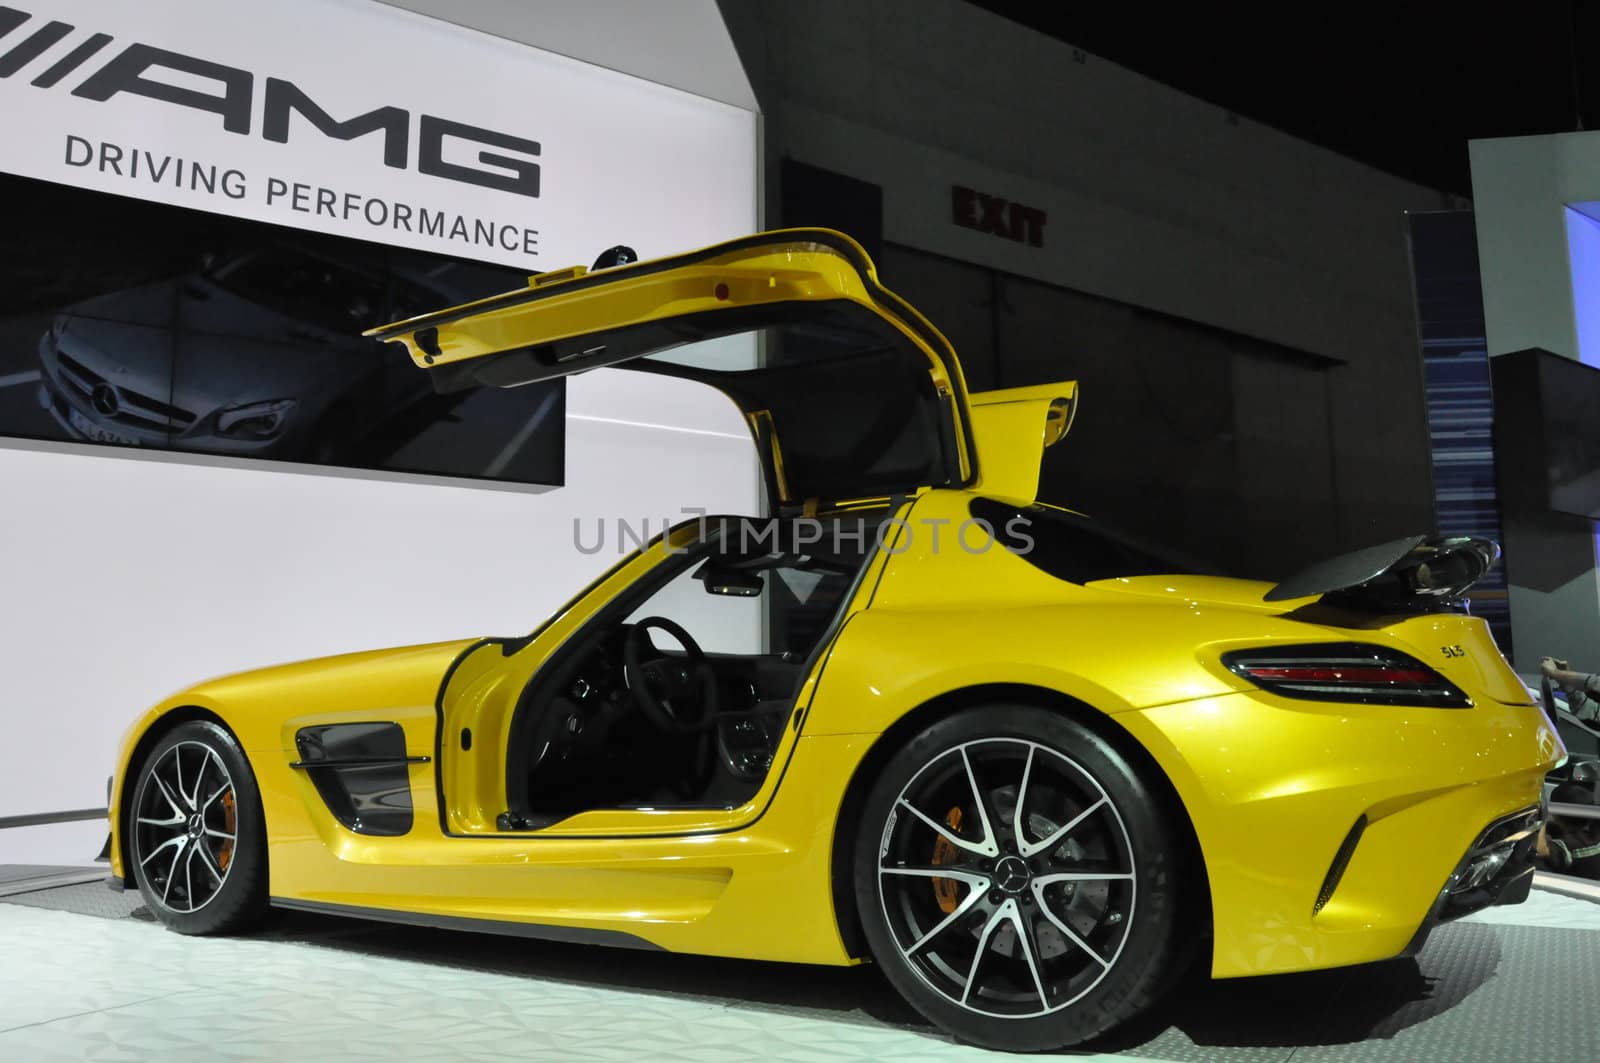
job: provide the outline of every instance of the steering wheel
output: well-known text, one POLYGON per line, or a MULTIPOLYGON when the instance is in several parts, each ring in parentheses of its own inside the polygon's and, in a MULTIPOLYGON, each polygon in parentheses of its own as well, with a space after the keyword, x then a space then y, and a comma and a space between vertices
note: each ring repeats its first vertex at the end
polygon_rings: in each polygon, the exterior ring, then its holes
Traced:
POLYGON ((660 732, 686 734, 706 731, 715 723, 717 696, 715 676, 701 649, 685 629, 668 618, 653 616, 638 620, 629 632, 623 647, 624 679, 642 713, 660 732), (683 648, 685 656, 682 661, 661 654, 649 637, 652 630, 659 630, 670 636, 683 648))

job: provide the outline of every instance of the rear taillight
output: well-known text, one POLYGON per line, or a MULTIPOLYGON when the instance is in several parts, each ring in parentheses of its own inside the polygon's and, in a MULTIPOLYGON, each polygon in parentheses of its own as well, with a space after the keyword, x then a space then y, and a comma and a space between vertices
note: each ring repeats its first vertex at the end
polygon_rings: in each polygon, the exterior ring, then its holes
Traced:
POLYGON ((1331 643, 1241 650, 1224 654, 1221 661, 1229 670, 1264 689, 1285 697, 1314 700, 1450 708, 1471 707, 1471 699, 1443 676, 1409 655, 1381 646, 1356 643, 1331 643))

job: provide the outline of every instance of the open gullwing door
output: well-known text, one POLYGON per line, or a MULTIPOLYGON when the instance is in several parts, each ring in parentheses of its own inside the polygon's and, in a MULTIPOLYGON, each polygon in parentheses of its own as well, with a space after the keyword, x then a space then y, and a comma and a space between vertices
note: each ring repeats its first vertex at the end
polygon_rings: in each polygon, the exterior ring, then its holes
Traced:
POLYGON ((721 390, 739 407, 760 453, 772 512, 826 509, 845 502, 910 494, 926 487, 971 485, 978 473, 961 368, 947 340, 916 310, 880 285, 867 254, 848 236, 824 229, 795 229, 763 233, 677 256, 586 271, 581 266, 533 276, 524 288, 374 329, 368 335, 403 345, 443 392, 481 386, 513 387, 607 366, 694 379, 721 390))

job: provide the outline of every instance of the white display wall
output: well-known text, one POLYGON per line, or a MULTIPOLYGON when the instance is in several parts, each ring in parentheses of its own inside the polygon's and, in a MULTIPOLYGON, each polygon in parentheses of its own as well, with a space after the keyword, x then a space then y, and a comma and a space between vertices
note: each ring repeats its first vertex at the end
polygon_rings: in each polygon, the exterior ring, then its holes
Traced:
POLYGON ((55 41, 0 85, 0 171, 127 196, 535 270, 590 263, 603 248, 626 242, 648 256, 748 231, 755 210, 755 119, 752 112, 368 0, 224 0, 201 4, 178 0, 20 0, 7 7, 31 16, 0 38, 0 56, 25 48, 45 32, 55 41), (95 33, 111 39, 52 83, 41 87, 95 33), (319 111, 324 125, 363 119, 365 131, 320 129, 309 115, 319 111), (52 23, 71 29, 56 39, 52 23))
MULTIPOLYGON (((691 506, 715 512, 753 512, 759 483, 748 437, 731 402, 695 384, 602 370, 571 381, 567 401, 566 486, 550 489, 314 470, 293 466, 0 439, 0 690, 9 740, 0 747, 0 819, 100 804, 118 739, 131 719, 160 697, 206 676, 293 659, 440 639, 526 632, 616 558, 614 535, 600 553, 580 552, 573 538, 576 519, 592 545, 595 520, 660 523, 691 506)), ((284 0, 272 5, 35 1, 32 18, 0 38, 3 54, 53 19, 73 28, 0 89, 0 170, 122 195, 539 270, 587 262, 603 248, 626 241, 648 257, 703 245, 757 228, 757 116, 752 112, 364 0, 284 0), (536 231, 536 244, 483 244, 371 224, 369 219, 304 212, 268 189, 299 184, 446 212, 536 231), (383 131, 338 140, 292 115, 287 144, 263 136, 266 78, 290 81, 336 121, 392 105, 408 115, 405 165, 386 165, 383 131), (236 169, 246 192, 238 197, 119 175, 95 165, 72 165, 71 137, 236 169), (512 180, 539 166, 539 194, 456 179, 418 168, 426 115, 539 144, 537 156, 452 135, 441 143, 443 163, 512 180), (153 65, 137 76, 166 85, 92 99, 73 92, 128 47, 141 44, 228 68, 227 80, 153 65), (224 112, 164 100, 180 91, 226 101, 243 71, 253 87, 247 129, 228 129, 224 112), (31 84, 93 32, 113 41, 51 88, 31 84)), ((0 863, 86 863, 101 844, 103 822, 0 830, 0 863)))

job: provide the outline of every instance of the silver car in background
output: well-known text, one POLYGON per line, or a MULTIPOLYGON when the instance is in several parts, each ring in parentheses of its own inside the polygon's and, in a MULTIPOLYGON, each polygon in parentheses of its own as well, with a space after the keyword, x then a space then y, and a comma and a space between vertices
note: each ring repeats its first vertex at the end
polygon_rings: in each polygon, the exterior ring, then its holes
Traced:
POLYGON ((106 443, 302 461, 340 462, 371 433, 431 394, 427 382, 406 360, 359 336, 371 324, 407 317, 456 300, 459 294, 389 271, 368 268, 283 244, 244 253, 199 272, 92 297, 62 310, 39 341, 39 402, 71 437, 106 443))

